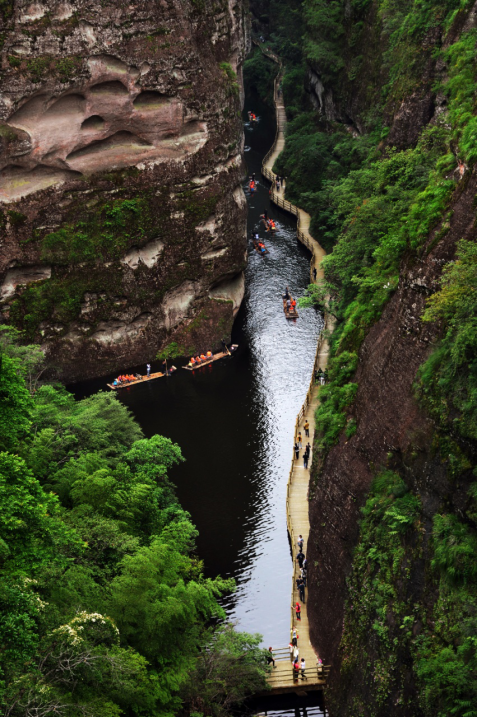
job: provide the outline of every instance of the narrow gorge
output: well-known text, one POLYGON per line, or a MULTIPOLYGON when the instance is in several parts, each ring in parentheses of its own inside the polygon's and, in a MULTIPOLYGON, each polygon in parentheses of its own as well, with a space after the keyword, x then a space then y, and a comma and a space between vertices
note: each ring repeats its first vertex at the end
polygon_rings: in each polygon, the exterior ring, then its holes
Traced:
POLYGON ((0 703, 5 716, 302 715, 477 716, 477 352, 476 148, 477 138, 477 2, 470 0, 216 0, 44 1, 0 0, 0 646, 0 703), (288 663, 290 630, 300 625, 289 596, 293 575, 292 603, 306 595, 300 657, 306 657, 306 677, 288 663), (298 590, 297 537, 302 519, 306 538, 306 593, 298 590), (295 448, 311 411, 311 465, 295 448), (287 316, 287 293, 298 299, 298 318, 287 316), (249 242, 251 233, 267 245, 263 253, 249 242), (293 480, 299 508, 289 508, 293 480))

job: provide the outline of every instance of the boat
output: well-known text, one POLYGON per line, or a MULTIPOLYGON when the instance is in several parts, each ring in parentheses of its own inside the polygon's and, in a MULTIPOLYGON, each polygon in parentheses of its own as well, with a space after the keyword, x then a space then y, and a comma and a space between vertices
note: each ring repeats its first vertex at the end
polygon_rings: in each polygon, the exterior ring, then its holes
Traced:
MULTIPOLYGON (((285 315, 287 319, 294 319, 299 317, 299 315, 296 309, 296 307, 292 310, 288 311, 287 306, 287 301, 285 298, 281 298, 283 299, 283 307, 285 315)), ((293 300, 293 298, 290 294, 290 300, 293 300)))
POLYGON ((186 365, 181 368, 191 371, 193 371, 209 364, 213 363, 213 362, 228 356, 231 356, 234 351, 238 348, 238 345, 232 344, 229 349, 225 352, 220 352, 213 355, 211 359, 207 359, 199 364, 195 364, 194 366, 186 365))
POLYGON ((265 250, 263 253, 260 249, 256 240, 253 240, 253 245, 255 250, 260 256, 264 256, 264 255, 269 253, 269 252, 265 245, 265 250))
POLYGON ((174 365, 168 369, 167 373, 158 372, 152 373, 148 376, 136 375, 136 379, 126 382, 121 382, 116 385, 108 383, 107 386, 113 390, 117 390, 122 388, 126 388, 137 384, 147 382, 165 376, 170 376, 177 369, 174 365))

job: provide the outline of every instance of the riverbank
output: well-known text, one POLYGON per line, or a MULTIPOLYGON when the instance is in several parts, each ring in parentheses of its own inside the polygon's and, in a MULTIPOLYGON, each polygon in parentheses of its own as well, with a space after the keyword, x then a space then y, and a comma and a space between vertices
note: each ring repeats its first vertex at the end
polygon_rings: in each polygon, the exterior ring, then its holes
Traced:
MULTIPOLYGON (((306 603, 302 603, 300 622, 296 618, 293 606, 300 600, 297 585, 297 580, 301 574, 295 559, 299 534, 304 538, 304 552, 307 552, 310 527, 308 506, 310 475, 313 457, 312 447, 309 462, 309 468, 304 468, 302 455, 298 460, 294 453, 287 483, 287 524, 291 542, 293 566, 292 577, 290 631, 296 628, 300 633, 300 658, 305 658, 311 680, 325 678, 316 674, 317 655, 311 643, 309 618, 306 603)), ((265 49, 265 54, 276 62, 280 69, 275 79, 273 93, 277 124, 274 142, 262 163, 262 174, 271 182, 270 197, 271 201, 297 217, 297 237, 312 253, 310 265, 310 282, 314 283, 323 278, 321 262, 326 253, 319 243, 309 232, 310 215, 286 200, 286 184, 277 177, 273 170, 274 163, 285 146, 286 112, 282 94, 279 89, 282 78, 282 68, 280 58, 265 49)), ((322 333, 318 341, 312 375, 306 397, 295 424, 295 441, 300 434, 303 439, 303 447, 309 442, 314 447, 315 423, 315 412, 319 405, 319 387, 315 378, 317 370, 326 369, 329 352, 328 336, 322 333), (304 427, 306 422, 310 426, 307 433, 304 427)), ((276 690, 285 684, 293 685, 292 671, 288 660, 277 664, 278 672, 271 677, 271 685, 276 690)), ((324 329, 332 331, 333 323, 329 315, 325 315, 324 329)), ((308 569, 312 576, 313 570, 311 564, 308 569)))

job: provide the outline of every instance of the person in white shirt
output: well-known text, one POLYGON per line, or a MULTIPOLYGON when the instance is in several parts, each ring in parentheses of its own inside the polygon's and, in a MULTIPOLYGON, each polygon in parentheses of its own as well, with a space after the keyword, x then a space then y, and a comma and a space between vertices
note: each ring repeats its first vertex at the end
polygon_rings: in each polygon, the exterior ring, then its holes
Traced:
POLYGON ((305 674, 306 665, 304 657, 303 659, 302 657, 301 662, 300 668, 301 676, 302 680, 307 680, 307 678, 305 674))

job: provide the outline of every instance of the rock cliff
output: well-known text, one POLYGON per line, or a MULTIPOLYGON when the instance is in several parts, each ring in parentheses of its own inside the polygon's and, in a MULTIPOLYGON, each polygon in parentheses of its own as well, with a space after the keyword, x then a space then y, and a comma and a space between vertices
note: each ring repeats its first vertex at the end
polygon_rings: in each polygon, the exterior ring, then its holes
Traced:
POLYGON ((240 118, 241 68, 247 45, 247 21, 240 2, 214 2, 210 0, 106 2, 83 0, 73 4, 59 0, 46 3, 17 1, 1 5, 2 69, 0 104, 0 297, 3 320, 24 330, 27 338, 42 341, 51 371, 66 381, 93 376, 152 359, 160 347, 176 340, 187 352, 206 349, 229 331, 243 294, 246 207, 242 188, 242 138, 240 118))
POLYGON ((287 61, 282 88, 289 119, 286 145, 274 168, 287 176, 287 195, 312 215, 311 232, 326 247, 324 291, 311 291, 318 305, 325 300, 337 321, 330 345, 327 385, 320 390, 310 487, 309 577, 307 603, 311 640, 321 657, 332 666, 326 700, 330 715, 465 715, 474 712, 477 701, 477 620, 477 469, 477 331, 477 256, 475 212, 476 63, 476 0, 463 1, 307 0, 299 6, 295 0, 262 0, 254 4, 258 33, 270 28, 273 49, 287 61))

